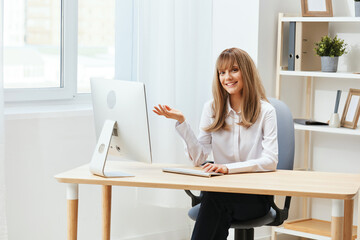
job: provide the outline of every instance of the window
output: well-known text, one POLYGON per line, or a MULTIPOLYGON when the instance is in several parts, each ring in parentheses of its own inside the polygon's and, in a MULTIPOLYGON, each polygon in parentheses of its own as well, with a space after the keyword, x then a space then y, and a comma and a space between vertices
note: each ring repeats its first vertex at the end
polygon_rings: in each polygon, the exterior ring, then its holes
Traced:
POLYGON ((60 87, 60 46, 61 24, 61 0, 4 0, 4 53, 4 88, 33 88, 60 87))
POLYGON ((120 1, 112 0, 4 0, 4 75, 5 101, 21 101, 71 99, 90 92, 90 78, 119 78, 133 81, 137 75, 132 72, 137 69, 136 62, 137 48, 137 34, 138 0, 124 0, 120 1))

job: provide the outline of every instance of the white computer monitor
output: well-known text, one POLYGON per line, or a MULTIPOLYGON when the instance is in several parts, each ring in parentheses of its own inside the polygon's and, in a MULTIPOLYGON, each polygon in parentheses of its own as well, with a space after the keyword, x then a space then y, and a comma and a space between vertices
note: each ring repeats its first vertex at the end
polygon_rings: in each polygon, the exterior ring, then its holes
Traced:
POLYGON ((134 176, 130 173, 121 172, 121 169, 112 170, 105 169, 105 165, 108 154, 119 156, 123 161, 136 161, 148 163, 152 163, 150 138, 146 100, 145 87, 144 83, 118 80, 96 79, 91 79, 91 86, 93 107, 97 142, 90 165, 90 170, 93 174, 105 177, 119 177, 134 176))

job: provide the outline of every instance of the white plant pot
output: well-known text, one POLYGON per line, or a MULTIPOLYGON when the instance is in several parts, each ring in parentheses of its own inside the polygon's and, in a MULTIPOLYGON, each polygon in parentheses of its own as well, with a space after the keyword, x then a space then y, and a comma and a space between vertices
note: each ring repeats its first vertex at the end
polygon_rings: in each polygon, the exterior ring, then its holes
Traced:
POLYGON ((339 57, 335 57, 323 56, 321 58, 321 68, 322 72, 335 72, 337 71, 338 61, 339 57))

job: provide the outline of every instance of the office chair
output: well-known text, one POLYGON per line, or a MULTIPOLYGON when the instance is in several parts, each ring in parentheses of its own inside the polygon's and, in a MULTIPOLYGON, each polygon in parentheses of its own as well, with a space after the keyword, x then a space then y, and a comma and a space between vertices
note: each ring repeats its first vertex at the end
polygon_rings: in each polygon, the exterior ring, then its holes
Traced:
MULTIPOLYGON (((294 127, 292 115, 288 107, 282 101, 270 97, 269 100, 276 110, 278 138, 278 162, 277 169, 293 170, 294 154, 294 146, 295 142, 294 137, 294 127)), ((288 214, 291 198, 290 196, 286 196, 283 210, 277 207, 274 201, 274 196, 268 196, 271 207, 270 211, 264 216, 259 218, 246 221, 234 222, 231 224, 231 228, 234 228, 235 236, 234 240, 254 240, 254 228, 266 225, 269 226, 279 226, 288 218, 288 214)), ((199 211, 201 203, 201 196, 195 196, 189 189, 184 191, 191 197, 192 203, 192 208, 189 210, 188 215, 195 222, 199 211)))

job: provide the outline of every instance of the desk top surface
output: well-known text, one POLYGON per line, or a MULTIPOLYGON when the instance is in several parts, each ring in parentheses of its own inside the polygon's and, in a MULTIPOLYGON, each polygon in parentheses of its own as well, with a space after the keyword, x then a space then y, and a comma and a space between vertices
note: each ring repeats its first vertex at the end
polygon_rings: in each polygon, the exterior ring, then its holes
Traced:
POLYGON ((331 173, 327 172, 301 171, 296 171, 280 170, 273 172, 251 173, 232 174, 208 178, 163 172, 161 168, 168 167, 184 167, 179 165, 163 164, 147 164, 135 162, 122 162, 108 161, 106 169, 114 171, 120 171, 133 174, 136 177, 114 178, 105 178, 94 175, 90 173, 88 164, 54 176, 61 183, 91 184, 104 185, 125 186, 140 187, 161 188, 195 190, 256 194, 311 197, 338 199, 352 199, 358 192, 360 185, 360 174, 331 173))

